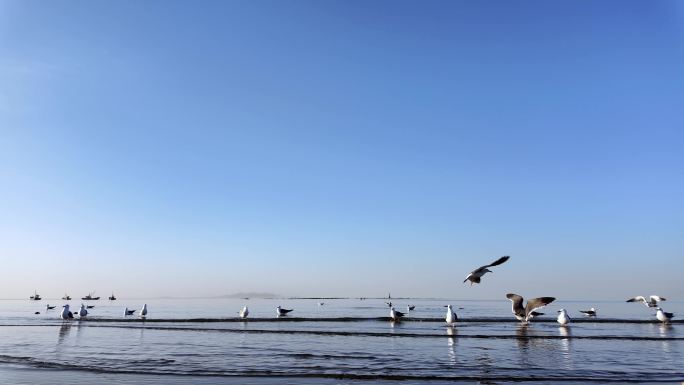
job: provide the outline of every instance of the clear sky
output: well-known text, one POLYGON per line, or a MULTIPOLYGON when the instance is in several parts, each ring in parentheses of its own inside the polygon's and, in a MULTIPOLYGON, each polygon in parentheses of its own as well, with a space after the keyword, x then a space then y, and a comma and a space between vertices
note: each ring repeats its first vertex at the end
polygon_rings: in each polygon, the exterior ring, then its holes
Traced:
POLYGON ((0 298, 24 298, 37 289, 43 296, 82 295, 93 290, 104 296, 113 290, 121 296, 218 295, 241 291, 273 292, 284 295, 359 296, 428 296, 463 298, 503 298, 509 290, 527 296, 621 299, 642 293, 684 300, 684 28, 684 2, 675 1, 50 1, 0 1, 0 298), (513 258, 473 289, 462 283, 467 272, 504 254, 513 258))

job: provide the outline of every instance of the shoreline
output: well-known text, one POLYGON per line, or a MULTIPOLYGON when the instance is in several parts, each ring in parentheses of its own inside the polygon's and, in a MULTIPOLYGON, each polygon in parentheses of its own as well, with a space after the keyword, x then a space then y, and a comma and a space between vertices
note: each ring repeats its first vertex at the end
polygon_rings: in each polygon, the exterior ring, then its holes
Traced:
POLYGON ((246 385, 299 384, 321 384, 325 385, 342 384, 392 384, 417 385, 471 384, 476 381, 495 382, 499 384, 560 384, 571 385, 589 383, 619 383, 642 384, 682 382, 683 378, 679 380, 669 379, 658 379, 640 380, 627 378, 621 379, 612 379, 587 377, 569 378, 537 377, 535 378, 499 376, 483 377, 471 376, 449 377, 374 375, 358 375, 323 373, 282 374, 276 373, 253 373, 220 375, 208 373, 178 374, 150 374, 131 372, 120 372, 102 371, 88 368, 78 369, 72 368, 64 369, 13 364, 0 364, 0 378, 5 383, 17 385, 58 385, 63 384, 76 385, 98 383, 122 385, 161 385, 166 384, 175 385, 190 383, 200 385, 233 385, 242 384, 246 385))

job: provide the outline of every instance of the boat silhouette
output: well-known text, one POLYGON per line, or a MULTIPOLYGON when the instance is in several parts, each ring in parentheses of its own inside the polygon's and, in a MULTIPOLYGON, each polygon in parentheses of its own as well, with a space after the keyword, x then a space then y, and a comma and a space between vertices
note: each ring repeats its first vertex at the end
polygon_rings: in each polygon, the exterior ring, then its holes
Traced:
POLYGON ((98 300, 100 299, 99 295, 98 297, 94 297, 94 292, 92 292, 87 295, 88 296, 82 297, 82 300, 98 300))
POLYGON ((38 291, 34 291, 34 295, 33 295, 29 297, 31 300, 35 300, 37 301, 42 299, 38 293, 36 292, 38 291))

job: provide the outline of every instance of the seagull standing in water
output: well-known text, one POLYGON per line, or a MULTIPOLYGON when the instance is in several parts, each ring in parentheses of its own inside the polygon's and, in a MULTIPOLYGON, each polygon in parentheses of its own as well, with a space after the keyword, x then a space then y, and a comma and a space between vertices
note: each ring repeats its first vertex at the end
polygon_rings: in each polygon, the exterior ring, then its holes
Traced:
POLYGON ((74 319, 73 313, 69 310, 69 305, 67 304, 65 305, 63 305, 63 309, 60 314, 60 318, 64 320, 74 319))
POLYGON ((648 308, 653 308, 657 307, 658 302, 667 300, 666 299, 666 298, 655 295, 651 295, 648 300, 643 296, 637 296, 626 301, 627 302, 643 302, 645 306, 650 307, 648 308))
POLYGON ((528 322, 535 316, 543 314, 535 312, 535 310, 545 306, 554 301, 555 297, 541 297, 528 300, 526 306, 523 308, 523 297, 516 294, 509 293, 505 296, 512 302, 512 311, 515 317, 520 321, 528 322))
POLYGON ((452 310, 452 305, 447 305, 446 308, 447 306, 446 318, 445 318, 447 325, 451 326, 452 325, 457 321, 457 317, 456 313, 452 310))
POLYGON ((292 309, 285 309, 280 306, 277 306, 276 308, 277 316, 284 316, 294 310, 292 309))
POLYGON ((133 315, 135 313, 135 309, 133 309, 129 310, 126 306, 124 313, 124 317, 125 316, 133 315))
POLYGON ((557 322, 562 326, 566 326, 571 320, 567 313, 565 309, 560 309, 558 312, 559 314, 557 318, 557 322))
POLYGON ((79 311, 78 314, 80 318, 87 316, 88 312, 83 304, 82 303, 79 311))
POLYGON ((141 317, 145 317, 148 313, 147 304, 144 304, 143 308, 140 310, 139 315, 141 317))
POLYGON ((395 310, 394 307, 391 307, 390 312, 390 318, 394 321, 399 321, 405 314, 401 312, 395 310))
POLYGON ((597 316, 597 312, 595 308, 593 307, 592 307, 588 310, 580 310, 580 312, 587 316, 591 317, 595 317, 597 316))
POLYGON ((245 306, 240 310, 239 315, 239 317, 245 319, 249 315, 249 311, 247 306, 245 306))
POLYGON ((57 306, 50 306, 48 303, 46 306, 46 310, 51 310, 55 308, 57 306))
POLYGON ((478 268, 473 271, 467 276, 463 282, 470 281, 472 287, 473 283, 481 283, 481 277, 488 272, 493 272, 487 268, 495 266, 502 264, 508 260, 511 256, 503 256, 498 259, 490 264, 482 266, 478 268))
POLYGON ((656 317, 659 321, 666 323, 670 321, 674 316, 674 314, 673 313, 665 312, 659 307, 655 309, 657 310, 656 317))

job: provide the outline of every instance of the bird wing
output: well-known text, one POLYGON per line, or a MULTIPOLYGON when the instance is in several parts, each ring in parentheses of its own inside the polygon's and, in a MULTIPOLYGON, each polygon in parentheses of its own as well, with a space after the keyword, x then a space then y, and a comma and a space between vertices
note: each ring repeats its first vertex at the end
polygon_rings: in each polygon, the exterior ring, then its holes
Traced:
POLYGON ((511 256, 502 256, 500 258, 488 265, 486 265, 480 268, 481 269, 483 269, 489 267, 496 266, 502 264, 507 261, 510 257, 511 256))
POLYGON ((674 314, 675 313, 663 312, 667 318, 673 318, 674 314))
POLYGON ((637 296, 635 297, 630 299, 625 302, 636 302, 638 301, 647 302, 645 298, 642 296, 637 296))
POLYGON ((651 295, 649 299, 650 299, 651 302, 655 302, 664 301, 666 300, 666 298, 655 295, 651 295))
POLYGON ((464 280, 463 283, 467 282, 471 277, 475 271, 469 274, 468 275, 464 280))
POLYGON ((514 314, 520 314, 524 313, 524 309, 522 305, 523 301, 523 297, 520 296, 516 294, 509 293, 505 296, 512 302, 512 310, 514 314))
POLYGON ((555 300, 555 298, 553 297, 539 297, 541 298, 536 298, 528 300, 528 301, 525 308, 525 314, 526 316, 530 314, 532 312, 547 305, 555 300))

